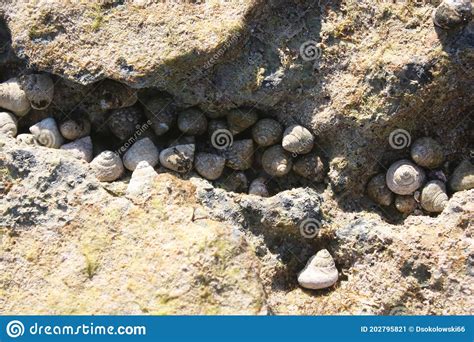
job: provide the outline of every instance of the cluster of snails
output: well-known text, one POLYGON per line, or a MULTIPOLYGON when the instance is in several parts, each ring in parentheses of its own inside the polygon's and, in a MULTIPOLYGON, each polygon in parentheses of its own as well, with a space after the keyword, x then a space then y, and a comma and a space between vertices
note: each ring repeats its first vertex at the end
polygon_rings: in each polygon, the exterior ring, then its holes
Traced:
POLYGON ((87 162, 100 181, 109 182, 117 180, 128 170, 133 172, 140 162, 145 161, 152 167, 160 166, 179 173, 187 173, 194 169, 201 177, 217 183, 227 181, 233 191, 242 191, 265 197, 270 195, 269 180, 291 175, 315 183, 322 182, 325 176, 325 168, 320 158, 314 151, 314 138, 309 130, 300 125, 291 125, 285 129, 278 121, 267 117, 262 118, 257 110, 241 108, 219 113, 206 113, 197 108, 179 110, 165 97, 151 97, 138 104, 138 98, 127 93, 127 100, 113 102, 111 96, 107 96, 107 117, 99 131, 86 116, 59 119, 49 116, 29 127, 29 133, 18 134, 17 118, 26 115, 30 108, 44 110, 51 103, 54 93, 54 84, 47 74, 34 74, 21 79, 12 79, 0 85, 0 107, 8 111, 0 112, 0 134, 10 135, 25 144, 38 145, 66 150, 74 156, 87 162), (106 130, 110 137, 104 136, 100 139, 94 136, 94 130, 102 132, 106 130), (105 140, 115 141, 106 146, 100 144, 105 140))
POLYGON ((448 180, 441 168, 445 160, 445 156, 441 145, 433 139, 428 137, 424 137, 414 141, 410 152, 412 161, 405 159, 399 160, 392 164, 386 173, 378 174, 370 180, 367 186, 367 193, 370 198, 379 205, 387 207, 394 203, 396 209, 403 214, 407 215, 416 212, 441 213, 449 201, 448 190, 455 192, 474 188, 474 167, 467 159, 460 163, 451 175, 447 187, 446 183, 448 180))

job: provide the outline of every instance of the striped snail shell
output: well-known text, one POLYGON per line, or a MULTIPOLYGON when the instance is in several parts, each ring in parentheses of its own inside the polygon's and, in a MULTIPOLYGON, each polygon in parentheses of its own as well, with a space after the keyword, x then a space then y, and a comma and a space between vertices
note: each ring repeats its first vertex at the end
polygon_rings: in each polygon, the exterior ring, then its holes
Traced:
POLYGON ((12 78, 0 84, 0 107, 12 112, 18 116, 23 116, 27 114, 31 107, 30 103, 26 95, 25 91, 21 88, 19 80, 16 78, 12 78))
POLYGON ((102 152, 91 161, 90 166, 98 180, 104 182, 111 182, 116 180, 120 178, 124 171, 124 167, 122 161, 117 153, 108 150, 102 152))
POLYGON ((234 170, 239 170, 241 171, 249 169, 252 165, 253 161, 254 147, 252 139, 244 139, 246 140, 234 141, 232 145, 228 147, 225 151, 226 162, 226 166, 234 170))
POLYGON ((292 162, 290 154, 286 151, 279 145, 275 145, 267 149, 264 153, 262 157, 262 166, 266 173, 267 173, 271 176, 279 177, 283 176, 287 174, 291 171, 292 167, 292 162))
POLYGON ((78 119, 71 119, 67 120, 60 124, 59 130, 65 139, 69 140, 75 140, 89 135, 91 131, 91 124, 89 120, 85 118, 80 118, 78 119))
POLYGON ((424 138, 417 139, 413 144, 411 148, 411 156, 415 163, 421 166, 426 168, 433 169, 441 166, 444 160, 444 154, 442 146, 438 142, 431 138, 427 137, 422 137, 424 138))
POLYGON ((393 192, 400 195, 407 195, 412 194, 421 187, 425 179, 425 172, 419 167, 413 163, 408 160, 400 160, 392 164, 388 170, 386 176, 386 182, 389 189, 393 192))
POLYGON ((292 153, 303 154, 307 154, 312 150, 314 143, 314 138, 310 131, 304 127, 299 125, 293 125, 284 130, 282 145, 284 149, 292 153))
POLYGON ((427 183, 422 190, 421 195, 421 204, 422 208, 429 212, 436 213, 442 212, 446 206, 448 202, 448 197, 446 193, 446 189, 444 183, 438 180, 434 180, 427 183))
POLYGON ((178 128, 184 133, 188 135, 200 135, 205 133, 207 128, 207 119, 203 112, 195 108, 191 108, 179 113, 177 121, 178 123, 178 128))
POLYGON ((29 128, 30 132, 33 134, 40 145, 51 148, 59 148, 63 144, 64 140, 58 128, 54 119, 50 117, 45 119, 34 125, 29 128))
POLYGON ((206 179, 211 180, 215 180, 219 178, 222 174, 224 170, 225 166, 225 158, 216 154, 210 153, 198 153, 195 158, 194 165, 196 170, 200 175, 206 179))
POLYGON ((269 193, 268 188, 266 184, 267 180, 263 177, 260 177, 252 181, 249 187, 249 194, 258 196, 263 197, 269 197, 269 193))
POLYGON ((243 108, 239 109, 233 109, 228 112, 227 117, 227 121, 230 132, 235 135, 242 132, 256 123, 258 119, 258 113, 252 109, 248 109, 243 108))
POLYGON ((271 119, 266 118, 258 121, 252 128, 252 136, 255 142, 260 146, 265 146, 263 147, 271 146, 280 142, 282 138, 283 130, 282 126, 278 121, 271 119))
POLYGON ((376 203, 383 206, 390 206, 393 200, 393 194, 388 187, 386 183, 386 179, 385 174, 381 173, 372 178, 367 185, 367 193, 370 198, 376 203))
POLYGON ((17 134, 18 129, 17 122, 17 121, 14 115, 8 112, 0 112, 0 135, 15 137, 17 134))
POLYGON ((334 260, 330 254, 326 249, 321 250, 309 260, 305 267, 298 276, 298 283, 303 287, 309 289, 322 289, 330 287, 336 283, 338 279, 338 272, 334 260))
POLYGON ((26 75, 20 78, 20 82, 21 86, 30 102, 32 108, 39 110, 43 110, 47 108, 53 100, 54 92, 54 84, 52 78, 47 74, 29 74, 31 75, 26 75))

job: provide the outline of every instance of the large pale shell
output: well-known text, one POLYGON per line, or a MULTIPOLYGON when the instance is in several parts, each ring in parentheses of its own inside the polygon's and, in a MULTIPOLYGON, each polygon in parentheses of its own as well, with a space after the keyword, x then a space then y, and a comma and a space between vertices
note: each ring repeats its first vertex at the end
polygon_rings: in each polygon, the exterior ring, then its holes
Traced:
POLYGON ((31 107, 28 99, 24 90, 21 88, 19 80, 16 78, 12 78, 7 81, 0 84, 0 107, 10 111, 19 116, 23 116, 27 114, 31 107))
POLYGON ((258 121, 252 129, 252 136, 254 140, 258 145, 266 147, 271 146, 280 142, 282 138, 283 130, 282 126, 278 121, 271 119, 266 118, 258 121))
POLYGON ((133 172, 129 183, 126 192, 126 196, 136 201, 139 200, 143 201, 147 199, 151 196, 152 192, 153 185, 158 175, 154 168, 145 161, 141 161, 137 166, 133 172))
POLYGON ((258 119, 258 113, 252 109, 248 109, 242 108, 240 109, 234 109, 229 111, 227 115, 227 122, 231 133, 235 135, 242 132, 256 123, 258 119))
POLYGON ((54 84, 52 78, 47 74, 29 74, 31 75, 26 75, 20 78, 20 82, 21 86, 30 102, 32 108, 39 110, 45 109, 49 106, 53 99, 54 93, 54 84))
POLYGON ((184 133, 188 135, 200 135, 205 133, 207 128, 207 119, 203 112, 195 108, 191 108, 179 113, 178 118, 178 128, 184 133))
POLYGON ((29 128, 30 132, 33 134, 40 145, 51 148, 58 148, 64 143, 64 139, 60 133, 55 121, 53 118, 47 118, 34 125, 29 128))
POLYGON ((385 174, 381 173, 372 178, 367 185, 367 193, 370 198, 376 203, 383 206, 388 206, 392 204, 393 198, 393 194, 387 186, 385 174))
POLYGON ((108 126, 110 130, 115 136, 121 140, 124 140, 132 136, 141 126, 139 125, 142 118, 142 114, 140 108, 133 106, 135 107, 130 107, 117 109, 112 111, 110 116, 108 120, 108 126))
POLYGON ((266 173, 267 173, 271 176, 279 177, 283 176, 287 174, 291 171, 292 167, 292 162, 290 154, 286 151, 279 145, 275 145, 267 149, 264 153, 262 157, 262 166, 266 173))
POLYGON ((75 158, 83 160, 87 162, 91 162, 93 155, 93 146, 91 138, 87 136, 61 146, 61 149, 67 151, 75 157, 75 158))
POLYGON ((268 188, 266 184, 267 180, 262 177, 260 177, 252 181, 249 187, 249 194, 258 196, 263 197, 269 197, 269 193, 268 188))
POLYGON ((425 174, 423 170, 413 163, 408 160, 400 160, 391 165, 386 175, 386 180, 388 188, 393 192, 400 195, 408 195, 413 193, 420 188, 423 183, 425 179, 425 174))
POLYGON ((329 252, 325 249, 320 251, 310 259, 305 267, 298 276, 298 283, 303 287, 309 289, 322 289, 330 287, 336 283, 338 279, 338 272, 333 259, 329 252))
POLYGON ((322 161, 318 155, 314 153, 310 153, 312 154, 305 155, 298 158, 294 164, 293 169, 295 173, 314 182, 318 183, 323 181, 325 177, 326 170, 324 165, 322 161))
POLYGON ((174 104, 172 99, 168 98, 157 97, 145 102, 145 114, 148 119, 151 123, 152 128, 156 135, 160 136, 168 132, 170 128, 174 125, 176 119, 175 110, 174 104))
POLYGON ((310 131, 304 127, 299 125, 292 125, 286 129, 283 135, 283 140, 282 145, 284 149, 290 152, 300 154, 304 154, 308 153, 312 150, 314 143, 314 138, 310 131))
POLYGON ((110 151, 104 151, 94 158, 90 164, 91 168, 99 181, 107 182, 111 182, 116 180, 120 178, 124 171, 124 169, 122 161, 117 153, 110 151))
POLYGON ((454 192, 472 189, 474 188, 474 165, 468 161, 464 160, 457 166, 452 175, 449 182, 450 187, 454 192))
POLYGON ((161 165, 169 169, 180 173, 184 173, 188 172, 192 170, 194 158, 195 150, 195 144, 188 144, 186 145, 179 145, 165 149, 161 152, 159 157, 161 165))
POLYGON ((59 130, 65 139, 71 140, 75 140, 89 135, 91 131, 91 125, 89 120, 85 118, 81 118, 79 119, 71 119, 67 120, 60 124, 59 130))
POLYGON ((241 171, 249 169, 252 166, 254 150, 253 141, 250 139, 244 139, 246 140, 234 141, 232 145, 227 148, 225 152, 226 162, 226 166, 234 170, 239 170, 241 171))
POLYGON ((413 144, 411 148, 411 156, 415 163, 423 167, 432 169, 441 166, 444 160, 444 154, 442 146, 437 142, 433 139, 428 137, 424 137, 416 140, 413 144))
POLYGON ((108 79, 101 82, 99 86, 95 88, 94 93, 98 98, 99 104, 102 109, 106 110, 122 108, 129 107, 133 105, 137 102, 138 97, 137 96, 136 90, 129 87, 121 83, 108 79))
POLYGON ((0 135, 10 136, 11 137, 15 137, 17 134, 18 129, 17 125, 17 121, 14 115, 10 113, 6 112, 0 112, 0 135))
POLYGON ((443 211, 447 204, 449 199, 446 193, 446 189, 444 183, 438 180, 434 180, 427 183, 424 187, 421 193, 421 205, 426 211, 436 213, 443 211))
POLYGON ((413 212, 416 208, 417 207, 417 203, 414 197, 415 196, 405 195, 396 195, 395 200, 395 206, 398 211, 404 214, 409 214, 413 212))
POLYGON ((471 20, 472 16, 472 5, 471 0, 444 0, 436 9, 433 14, 433 20, 436 26, 440 27, 444 29, 450 29, 466 24, 471 20))
POLYGON ((222 174, 224 170, 225 166, 225 158, 215 154, 209 153, 198 153, 195 158, 195 162, 194 163, 196 171, 204 178, 210 180, 215 180, 219 178, 222 174))
POLYGON ((124 155, 123 158, 123 163, 126 168, 131 171, 134 171, 138 164, 142 161, 146 161, 150 166, 154 167, 157 165, 159 158, 159 151, 150 138, 146 137, 141 139, 134 143, 124 155))
POLYGON ((16 139, 18 143, 29 146, 37 146, 39 145, 35 138, 33 134, 24 133, 22 134, 17 135, 16 139))

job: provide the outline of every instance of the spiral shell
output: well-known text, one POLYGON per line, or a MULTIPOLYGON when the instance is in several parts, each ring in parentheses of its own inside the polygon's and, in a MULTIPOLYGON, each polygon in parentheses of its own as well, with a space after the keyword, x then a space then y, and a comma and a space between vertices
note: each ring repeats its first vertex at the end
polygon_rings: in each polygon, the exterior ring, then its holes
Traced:
POLYGON ((293 166, 295 173, 301 176, 314 182, 319 183, 323 181, 325 177, 326 171, 325 167, 321 159, 314 153, 302 156, 297 159, 293 166))
POLYGON ((441 145, 433 139, 428 137, 424 137, 416 140, 413 144, 411 148, 411 156, 415 163, 423 167, 431 169, 439 167, 443 163, 444 159, 444 155, 443 150, 441 145))
POLYGON ((174 104, 171 98, 160 98, 155 98, 145 102, 145 115, 151 123, 152 128, 156 135, 160 136, 168 132, 170 128, 174 125, 176 118, 174 104))
POLYGON ((116 180, 120 178, 124 171, 124 167, 122 161, 117 153, 110 151, 104 151, 94 158, 90 164, 90 166, 98 180, 104 182, 111 182, 116 180))
POLYGON ((372 178, 369 182, 367 186, 367 193, 370 198, 376 203, 383 206, 388 206, 392 204, 393 198, 393 194, 387 186, 385 174, 381 173, 372 178))
POLYGON ((448 197, 446 193, 446 189, 444 183, 438 180, 434 180, 427 183, 422 190, 421 195, 421 205, 425 210, 429 212, 436 213, 443 211, 446 206, 448 202, 448 197))
POLYGON ((70 119, 61 123, 59 129, 62 136, 68 140, 75 140, 89 135, 91 131, 91 125, 90 121, 85 118, 78 119, 73 119, 75 120, 70 119))
POLYGON ((194 158, 195 150, 195 144, 188 144, 186 145, 180 145, 168 148, 164 150, 160 153, 159 159, 162 166, 174 171, 181 173, 186 173, 192 170, 194 158))
POLYGON ((43 110, 47 108, 53 100, 54 92, 54 84, 52 78, 47 74, 29 74, 31 75, 26 75, 20 78, 20 82, 21 86, 30 102, 32 108, 39 110, 43 110))
POLYGON ((284 149, 290 152, 300 154, 305 154, 309 153, 312 149, 314 144, 314 138, 310 131, 304 127, 299 125, 292 125, 285 130, 283 136, 283 140, 282 145, 284 149))
POLYGON ((230 132, 235 135, 242 132, 256 123, 258 119, 258 113, 252 109, 248 109, 243 108, 239 109, 234 109, 229 111, 227 115, 227 121, 230 132))
POLYGON ((425 174, 423 170, 416 165, 409 161, 404 159, 405 160, 400 160, 391 165, 386 175, 386 182, 389 189, 393 192, 400 195, 406 195, 413 194, 416 190, 420 188, 423 183, 425 179, 425 174))
POLYGON ((206 179, 211 180, 215 180, 219 178, 222 174, 224 170, 225 164, 225 158, 215 154, 209 153, 198 153, 195 158, 194 166, 196 170, 200 175, 206 179))
POLYGON ((6 112, 0 112, 0 135, 15 137, 17 134, 18 129, 17 125, 17 121, 14 115, 10 113, 6 112))
POLYGON ((23 134, 21 134, 17 135, 16 139, 18 143, 29 146, 37 146, 39 145, 36 140, 34 136, 35 135, 25 133, 23 134))
POLYGON ((258 196, 263 197, 269 197, 269 193, 268 188, 266 184, 267 180, 262 177, 260 177, 252 181, 249 187, 249 194, 258 196))
POLYGON ((474 189, 474 165, 468 161, 464 160, 457 166, 452 175, 449 182, 450 188, 455 192, 466 190, 474 189))
POLYGON ((472 5, 471 0, 444 0, 435 10, 433 14, 433 20, 435 25, 441 28, 446 29, 451 29, 463 25, 467 24, 472 18, 472 5))
POLYGON ((283 129, 279 122, 275 120, 271 119, 262 119, 257 122, 252 129, 252 136, 254 140, 259 146, 263 146, 265 147, 273 145, 278 143, 282 140, 283 129))
POLYGON ((266 173, 267 173, 271 176, 278 177, 284 176, 290 172, 292 168, 292 162, 290 154, 286 151, 279 145, 275 145, 267 149, 264 153, 262 157, 262 166, 266 173))
POLYGON ((205 133, 207 128, 207 119, 203 112, 197 109, 191 108, 179 113, 177 121, 178 121, 178 128, 184 133, 188 135, 200 135, 205 133))
POLYGON ((225 150, 226 166, 234 170, 240 170, 240 171, 249 169, 252 165, 253 161, 254 148, 252 139, 244 139, 246 140, 234 141, 232 145, 225 150))
POLYGON ((93 155, 93 146, 91 138, 88 136, 81 138, 70 143, 62 145, 60 149, 65 150, 72 154, 76 158, 87 162, 91 162, 93 155))
POLYGON ((334 260, 330 254, 326 249, 321 250, 309 260, 305 267, 298 276, 298 283, 303 287, 309 289, 322 289, 330 287, 336 283, 338 279, 338 272, 334 260))
POLYGON ((12 78, 7 81, 0 84, 0 107, 10 111, 19 116, 23 116, 27 114, 31 107, 28 99, 24 90, 21 88, 19 80, 16 78, 12 78))
POLYGON ((395 198, 395 206, 398 211, 404 214, 409 214, 413 212, 416 208, 417 207, 417 203, 414 197, 409 195, 405 196, 401 195, 397 195, 395 198))
POLYGON ((129 87, 119 82, 107 79, 107 80, 101 82, 99 86, 94 90, 94 95, 97 96, 100 107, 104 110, 123 108, 132 106, 136 103, 138 99, 136 90, 129 87))
POLYGON ((146 137, 135 142, 123 156, 123 164, 127 170, 134 171, 139 162, 144 161, 148 162, 149 166, 155 167, 158 162, 159 156, 159 151, 150 138, 146 137))
POLYGON ((60 133, 55 121, 53 118, 47 118, 34 125, 29 128, 30 132, 33 134, 40 145, 51 148, 59 148, 63 144, 64 140, 60 133))
POLYGON ((113 134, 119 139, 123 141, 133 135, 137 131, 137 127, 140 128, 140 124, 142 117, 141 110, 137 107, 129 107, 125 108, 122 108, 111 111, 111 114, 108 120, 108 126, 112 134, 113 134))
POLYGON ((145 161, 141 161, 137 166, 133 172, 131 176, 130 181, 127 187, 126 193, 127 197, 132 198, 135 202, 138 201, 142 202, 147 199, 152 195, 152 191, 153 185, 158 175, 154 168, 145 161))

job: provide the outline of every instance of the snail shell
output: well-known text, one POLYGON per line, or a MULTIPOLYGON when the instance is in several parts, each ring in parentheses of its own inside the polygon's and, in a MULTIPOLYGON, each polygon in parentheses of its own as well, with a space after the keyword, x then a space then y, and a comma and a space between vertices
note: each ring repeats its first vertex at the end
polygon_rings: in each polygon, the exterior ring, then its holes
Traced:
POLYGON ((196 171, 204 178, 210 180, 215 180, 219 178, 222 174, 224 170, 225 164, 225 158, 215 154, 209 153, 198 153, 195 158, 195 162, 194 163, 196 171))
POLYGON ((108 79, 101 82, 99 86, 95 89, 94 93, 98 96, 99 106, 104 110, 116 109, 120 108, 129 107, 135 104, 138 98, 135 90, 119 82, 113 81, 108 79))
POLYGON ((159 151, 150 138, 146 137, 135 142, 123 156, 123 164, 127 170, 134 171, 140 161, 147 161, 150 166, 154 167, 157 165, 159 157, 159 151))
POLYGON ((211 136, 212 138, 213 133, 218 130, 228 130, 228 126, 226 122, 227 121, 219 120, 210 120, 208 126, 208 130, 209 136, 211 136))
POLYGON ((20 82, 21 86, 25 93, 30 103, 32 108, 39 110, 43 110, 47 108, 53 100, 54 92, 54 84, 52 78, 47 74, 29 74, 31 75, 26 75, 20 78, 20 82))
POLYGON ((205 133, 207 128, 207 119, 203 112, 197 109, 192 108, 179 113, 177 121, 178 121, 178 128, 184 133, 188 135, 200 135, 205 133))
POLYGON ((446 193, 446 188, 443 182, 436 180, 428 182, 422 190, 421 195, 421 205, 426 211, 435 213, 442 212, 446 206, 448 202, 448 197, 446 193))
POLYGON ((291 171, 292 167, 292 162, 290 154, 286 151, 279 145, 275 145, 267 149, 264 153, 262 157, 262 166, 266 173, 267 173, 271 176, 279 177, 283 176, 287 174, 291 171))
POLYGON ((397 195, 395 198, 395 206, 398 211, 404 214, 408 214, 413 213, 417 206, 417 203, 414 197, 409 195, 397 195))
POLYGON ((220 179, 216 181, 216 186, 224 189, 231 192, 247 192, 249 186, 247 177, 244 172, 238 171, 233 171, 229 174, 225 173, 220 179))
POLYGON ((63 144, 64 140, 60 133, 55 121, 53 118, 47 118, 34 125, 29 128, 30 132, 33 134, 40 145, 51 148, 59 148, 63 144))
POLYGON ((455 192, 459 191, 468 190, 474 188, 474 166, 470 161, 464 160, 458 165, 451 176, 449 184, 451 189, 455 192))
POLYGON ((141 110, 136 107, 128 107, 117 109, 112 111, 110 116, 108 120, 108 126, 112 134, 113 134, 118 138, 123 141, 131 136, 137 131, 137 127, 140 127, 141 118, 142 118, 141 110))
POLYGON ((444 0, 435 10, 433 14, 433 20, 435 25, 441 28, 446 29, 450 29, 466 24, 471 20, 472 16, 472 5, 471 0, 444 0))
POLYGON ((367 193, 370 198, 376 203, 383 206, 390 206, 393 200, 393 194, 387 186, 385 174, 381 173, 372 178, 369 182, 367 186, 367 193))
POLYGON ((232 145, 228 147, 225 151, 226 162, 226 166, 234 170, 240 170, 240 171, 249 169, 252 165, 253 161, 254 148, 252 139, 244 139, 246 140, 234 141, 232 145))
POLYGON ((299 125, 292 125, 286 129, 283 135, 283 140, 282 145, 284 149, 290 152, 300 154, 304 154, 308 153, 312 150, 314 143, 314 138, 310 131, 304 127, 299 125))
POLYGON ((160 136, 166 133, 173 125, 176 119, 175 111, 174 106, 172 99, 168 98, 155 98, 150 100, 145 103, 145 115, 151 123, 152 128, 156 135, 160 136))
POLYGON ((282 138, 283 129, 279 122, 275 120, 271 119, 262 119, 257 122, 252 129, 252 136, 254 140, 258 145, 266 147, 271 146, 280 142, 282 138))
POLYGON ((61 123, 59 129, 64 138, 68 140, 75 140, 89 135, 91 131, 91 126, 90 121, 85 118, 82 118, 73 120, 71 119, 61 123))
POLYGON ((249 189, 249 194, 258 196, 263 197, 269 197, 269 193, 268 188, 266 184, 267 180, 263 177, 259 177, 251 182, 249 189))
POLYGON ((313 153, 299 157, 297 161, 294 164, 293 169, 295 173, 314 182, 318 183, 323 181, 326 173, 325 167, 319 156, 313 153))
POLYGON ((389 189, 393 192, 400 195, 408 195, 413 193, 420 188, 423 183, 425 179, 425 174, 423 170, 416 165, 409 161, 404 159, 405 160, 400 160, 392 164, 387 172, 386 177, 386 182, 389 189))
POLYGON ((19 116, 23 116, 27 114, 31 107, 28 99, 24 90, 21 88, 19 80, 16 78, 12 78, 7 81, 0 84, 0 107, 10 111, 19 116))
POLYGON ((15 137, 17 134, 18 129, 17 125, 17 121, 14 115, 10 113, 6 112, 0 112, 0 135, 10 136, 11 137, 15 137))
POLYGON ((16 139, 18 143, 25 145, 32 146, 37 146, 39 145, 36 140, 34 136, 35 135, 25 133, 23 134, 21 134, 17 135, 16 139))
POLYGON ((428 137, 424 137, 416 140, 413 144, 411 148, 411 156, 415 163, 423 167, 431 169, 439 167, 443 163, 444 159, 444 155, 443 150, 441 145, 433 139, 428 137))
POLYGON ((309 289, 322 289, 327 288, 335 284, 338 279, 338 272, 333 259, 329 252, 325 248, 311 258, 310 259, 305 267, 298 276, 298 283, 303 287, 309 289))
POLYGON ((98 180, 104 182, 111 182, 116 180, 120 178, 124 171, 124 169, 122 161, 117 153, 110 151, 104 151, 94 158, 90 164, 91 167, 98 180))
POLYGON ((61 146, 61 149, 67 151, 72 154, 75 158, 83 160, 87 162, 91 162, 93 155, 93 145, 90 136, 87 136, 61 146))
POLYGON ((127 187, 126 194, 129 197, 135 200, 145 200, 151 196, 152 190, 153 185, 158 175, 154 168, 145 161, 141 161, 137 166, 133 172, 131 176, 130 181, 127 187))
POLYGON ((195 150, 195 144, 188 144, 186 145, 179 145, 165 149, 161 152, 159 158, 161 165, 171 170, 181 173, 186 173, 192 170, 194 158, 195 150))
POLYGON ((258 119, 258 115, 256 111, 252 109, 247 109, 244 108, 240 109, 234 109, 229 111, 227 115, 227 121, 230 132, 235 135, 242 132, 256 123, 258 119))

